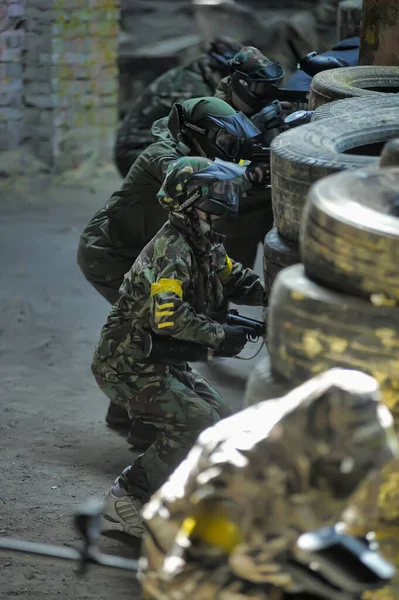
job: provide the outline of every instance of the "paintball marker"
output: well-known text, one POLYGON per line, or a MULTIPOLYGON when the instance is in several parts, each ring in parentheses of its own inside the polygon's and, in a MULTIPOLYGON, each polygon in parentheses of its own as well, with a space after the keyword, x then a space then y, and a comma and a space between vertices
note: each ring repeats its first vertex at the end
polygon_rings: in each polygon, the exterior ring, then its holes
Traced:
POLYGON ((261 143, 257 143, 249 142, 247 145, 244 141, 244 144, 241 150, 241 157, 246 160, 256 163, 269 163, 270 159, 270 147, 264 147, 261 143))
POLYGON ((233 326, 242 326, 248 328, 247 341, 255 342, 266 333, 266 323, 240 315, 236 309, 231 309, 228 313, 226 319, 226 324, 233 326))
POLYGON ((314 111, 308 110, 299 110, 294 112, 287 116, 284 120, 284 124, 290 129, 294 128, 301 125, 306 124, 310 122, 314 111))
POLYGON ((300 90, 285 88, 279 88, 276 86, 269 86, 276 88, 273 91, 273 97, 281 102, 286 102, 298 104, 303 105, 308 105, 309 90, 300 90))
MULTIPOLYGON (((320 55, 316 52, 312 52, 301 58, 291 40, 287 41, 298 63, 298 68, 312 78, 318 73, 327 70, 350 66, 347 62, 342 59, 335 57, 331 57, 320 55)), ((274 86, 270 86, 275 88, 273 91, 273 97, 278 100, 297 104, 298 105, 308 105, 309 90, 300 90, 284 88, 278 88, 274 86)))
MULTIPOLYGON (((189 342, 175 339, 171 337, 158 336, 149 332, 145 337, 144 347, 144 351, 147 358, 185 361, 192 362, 203 360, 211 361, 214 356, 225 357, 231 357, 231 355, 223 353, 194 342, 189 342)), ((264 322, 259 321, 240 315, 237 310, 232 309, 228 313, 225 324, 245 327, 247 330, 247 342, 255 342, 266 333, 266 326, 264 322)))

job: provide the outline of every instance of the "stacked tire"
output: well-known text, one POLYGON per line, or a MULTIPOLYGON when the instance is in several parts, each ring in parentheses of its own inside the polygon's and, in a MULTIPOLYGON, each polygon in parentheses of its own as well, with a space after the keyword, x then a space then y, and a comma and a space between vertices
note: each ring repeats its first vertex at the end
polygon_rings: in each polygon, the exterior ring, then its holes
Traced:
POLYGON ((275 226, 267 235, 264 242, 264 269, 266 288, 270 289, 277 274, 283 269, 299 262, 299 233, 301 213, 310 185, 324 176, 342 170, 361 167, 376 163, 384 142, 398 135, 399 92, 399 71, 399 67, 364 66, 330 70, 319 73, 313 78, 311 86, 310 107, 316 109, 311 123, 281 134, 272 142, 271 167, 272 200, 275 226))
POLYGON ((324 177, 340 171, 366 167, 377 163, 383 146, 386 141, 399 136, 399 94, 392 107, 365 109, 359 113, 354 112, 354 106, 336 117, 321 119, 283 133, 273 140, 271 148, 271 168, 272 200, 275 226, 281 236, 293 243, 298 244, 301 218, 305 201, 311 185, 324 177))
MULTIPOLYGON (((270 289, 267 342, 268 353, 255 368, 248 381, 245 400, 247 406, 266 398, 277 397, 318 373, 338 366, 365 371, 373 375, 380 383, 384 401, 393 412, 396 428, 399 429, 399 140, 399 101, 399 68, 383 67, 356 67, 320 73, 312 82, 311 107, 316 109, 311 123, 282 134, 273 141, 271 159, 272 197, 275 227, 265 242, 265 279, 270 289), (303 264, 288 265, 294 253, 297 262, 298 252, 303 264), (389 139, 385 149, 378 169, 379 153, 389 139), (274 251, 277 245, 280 255, 274 251)), ((383 484, 361 493, 347 520, 353 533, 360 535, 374 523, 377 528, 383 551, 399 566, 399 464, 393 463, 384 470, 383 484), (376 491, 379 496, 378 515, 367 514, 374 503, 376 491)), ((399 589, 373 593, 369 598, 391 600, 399 597, 399 589)))
MULTIPOLYGON (((399 426, 399 139, 390 143, 390 149, 381 160, 382 165, 397 163, 397 167, 374 167, 337 174, 325 178, 311 186, 304 208, 300 231, 300 248, 302 263, 286 269, 277 276, 270 295, 267 342, 270 356, 269 377, 286 380, 288 388, 292 388, 317 374, 335 367, 361 370, 375 377, 380 385, 383 400, 393 413, 397 430, 399 426)), ((381 550, 398 565, 399 479, 399 462, 393 462, 384 471, 379 491, 378 515, 367 514, 368 506, 373 504, 372 490, 358 498, 365 516, 354 501, 349 522, 353 532, 361 534, 363 526, 367 529, 374 525, 381 543, 381 550)), ((398 598, 397 592, 385 590, 383 597, 376 593, 373 598, 398 598)))
POLYGON ((310 88, 309 108, 313 110, 319 106, 341 99, 350 98, 361 98, 370 97, 373 99, 375 108, 377 108, 379 100, 384 94, 394 94, 399 92, 399 67, 383 66, 356 66, 351 67, 328 70, 317 74, 312 80, 310 88))
MULTIPOLYGON (((280 135, 272 142, 271 165, 272 199, 275 226, 266 236, 264 244, 264 275, 266 288, 269 293, 278 274, 283 270, 301 262, 299 242, 301 220, 306 198, 311 185, 324 177, 334 173, 378 164, 379 155, 385 141, 399 135, 399 94, 378 94, 378 103, 374 95, 359 98, 355 97, 330 103, 318 108, 313 115, 313 122, 280 135)), ((263 390, 274 390, 276 375, 271 373, 267 352, 248 379, 245 404, 261 401, 260 393, 263 385, 263 390)), ((287 391, 288 382, 284 388, 283 380, 279 379, 277 389, 287 391)))

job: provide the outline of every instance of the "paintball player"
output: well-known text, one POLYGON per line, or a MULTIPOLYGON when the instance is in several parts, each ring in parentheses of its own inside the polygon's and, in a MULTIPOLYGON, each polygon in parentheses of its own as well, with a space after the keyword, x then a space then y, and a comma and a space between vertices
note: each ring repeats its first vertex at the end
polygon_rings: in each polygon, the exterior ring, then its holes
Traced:
MULTIPOLYGON (((273 107, 269 107, 274 99, 273 93, 284 77, 284 71, 280 65, 271 61, 255 48, 247 46, 227 59, 227 52, 225 55, 224 69, 232 74, 221 80, 215 96, 227 102, 236 110, 245 113, 260 131, 258 141, 268 147, 273 138, 282 131, 283 119, 282 108, 288 108, 290 104, 274 102, 273 107)), ((243 265, 253 267, 259 243, 263 243, 265 235, 273 226, 273 214, 271 200, 271 190, 265 186, 271 182, 264 180, 262 188, 251 190, 242 201, 240 207, 240 224, 230 219, 222 219, 218 224, 219 230, 227 237, 226 248, 230 255, 243 265)), ((169 133, 167 117, 157 119, 152 128, 152 136, 148 131, 147 140, 148 144, 154 138, 160 139, 169 133)), ((126 137, 125 150, 128 156, 127 148, 137 134, 132 129, 133 135, 126 137)), ((155 118, 155 112, 151 111, 151 118, 155 118)), ((126 128, 131 127, 126 120, 126 128)), ((150 106, 148 97, 146 103, 150 106)))
POLYGON ((215 218, 227 213, 237 215, 244 168, 232 163, 200 157, 182 157, 169 166, 165 180, 158 194, 160 205, 169 212, 169 219, 143 250, 123 280, 120 297, 111 310, 93 358, 92 371, 100 388, 112 402, 127 408, 130 418, 140 417, 141 421, 154 425, 157 430, 155 442, 117 480, 105 497, 104 518, 121 525, 124 531, 133 536, 141 536, 143 529, 140 511, 142 506, 163 483, 185 456, 202 430, 231 414, 229 406, 213 388, 186 361, 168 358, 168 352, 153 356, 145 352, 145 336, 149 333, 156 338, 167 336, 168 345, 194 342, 205 349, 217 350, 227 356, 233 356, 240 352, 247 340, 245 327, 224 325, 208 317, 222 305, 226 297, 239 304, 263 305, 265 297, 263 283, 255 273, 230 259, 222 246, 223 239, 212 230, 215 218))
MULTIPOLYGON (((269 145, 279 131, 272 131, 278 128, 278 123, 269 117, 269 111, 263 110, 275 100, 274 94, 276 87, 279 87, 285 75, 284 71, 280 64, 269 60, 258 48, 247 46, 240 49, 229 62, 230 74, 221 80, 215 92, 215 96, 222 99, 230 104, 237 110, 247 115, 262 132, 262 140, 263 145, 269 145)), ((290 108, 290 103, 283 103, 284 108, 290 108)))
MULTIPOLYGON (((259 139, 263 146, 268 147, 275 136, 283 130, 283 109, 288 109, 291 105, 287 103, 279 103, 273 94, 284 78, 285 73, 280 64, 271 61, 256 48, 251 46, 242 48, 230 62, 230 75, 221 80, 214 96, 224 100, 248 116, 261 132, 259 139)), ((227 238, 226 249, 232 257, 246 266, 253 266, 255 261, 259 243, 263 243, 265 236, 273 226, 273 214, 271 198, 271 189, 265 186, 256 188, 249 191, 240 205, 240 223, 225 219, 218 223, 218 228, 227 238)), ((265 183, 270 183, 268 179, 265 183)))
MULTIPOLYGON (((221 80, 214 96, 223 100, 248 117, 259 130, 258 143, 267 148, 275 136, 286 129, 283 122, 283 109, 291 109, 291 103, 275 101, 275 94, 283 79, 285 74, 280 64, 271 61, 256 48, 246 45, 229 62, 230 75, 221 80)), ((240 202, 240 222, 228 218, 222 219, 217 224, 218 230, 226 236, 226 249, 233 258, 245 266, 253 267, 259 243, 263 243, 264 237, 273 226, 273 215, 271 199, 270 178, 262 179, 262 186, 254 186, 240 202)), ((153 134, 159 137, 166 131, 167 119, 161 119, 153 125, 153 134)), ((265 162, 269 165, 269 158, 265 156, 265 162)))
POLYGON ((169 114, 175 102, 183 103, 187 99, 209 96, 213 95, 221 78, 229 73, 228 62, 240 48, 241 44, 227 38, 215 40, 210 46, 207 52, 189 63, 171 69, 153 81, 141 96, 137 98, 119 128, 115 146, 115 163, 122 177, 125 178, 130 168, 141 152, 155 140, 150 130, 154 122, 169 114))
MULTIPOLYGON (((157 194, 163 182, 168 166, 180 157, 187 155, 200 155, 234 162, 238 162, 248 144, 252 147, 252 141, 261 133, 250 120, 220 99, 212 97, 189 99, 181 105, 175 104, 169 116, 168 125, 169 135, 162 136, 141 153, 119 190, 113 194, 105 206, 95 213, 81 234, 78 251, 78 263, 83 273, 90 283, 112 304, 117 301, 124 274, 128 271, 143 248, 166 221, 167 216, 157 201, 157 194)), ((263 179, 264 170, 261 165, 246 170, 243 180, 248 189, 263 179)))
MULTIPOLYGON (((78 263, 87 280, 113 305, 118 299, 120 287, 124 277, 141 251, 166 221, 167 215, 157 201, 157 194, 163 182, 168 166, 180 157, 186 155, 203 155, 232 161, 244 143, 249 142, 260 133, 251 121, 220 99, 209 97, 189 100, 180 105, 174 105, 169 118, 169 129, 172 135, 161 137, 141 154, 131 169, 120 190, 112 195, 108 203, 94 215, 82 232, 78 250, 78 263)), ((106 418, 109 426, 126 428, 130 422, 124 409, 111 402, 106 418)), ((250 188, 249 177, 254 186, 263 179, 262 167, 248 168, 242 184, 250 188)))
MULTIPOLYGON (((145 525, 141 580, 145 596, 158 600, 177 600, 187 596, 192 600, 215 600, 223 598, 241 600, 287 600, 293 594, 301 598, 361 598, 361 593, 353 595, 353 578, 358 582, 365 563, 372 564, 370 553, 360 568, 365 549, 351 559, 348 552, 325 541, 336 529, 319 537, 320 559, 299 551, 297 540, 302 534, 334 526, 340 518, 350 496, 398 452, 391 413, 379 400, 379 388, 375 379, 358 371, 333 369, 310 380, 280 399, 264 401, 220 422, 203 432, 186 459, 144 508, 142 513, 145 525), (332 570, 325 569, 330 555, 332 570)), ((365 576, 363 583, 366 590, 373 578, 365 576)))

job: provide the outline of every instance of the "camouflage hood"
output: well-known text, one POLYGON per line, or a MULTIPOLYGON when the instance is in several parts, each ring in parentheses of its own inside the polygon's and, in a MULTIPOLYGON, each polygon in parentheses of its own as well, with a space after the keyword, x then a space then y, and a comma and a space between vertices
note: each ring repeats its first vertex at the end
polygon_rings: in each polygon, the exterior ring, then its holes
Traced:
POLYGON ((181 203, 180 199, 184 187, 195 172, 196 173, 206 169, 208 166, 212 165, 212 160, 201 157, 183 157, 169 166, 164 182, 157 196, 159 202, 163 208, 169 211, 174 211, 180 208, 181 203), (176 169, 177 162, 181 168, 176 169))

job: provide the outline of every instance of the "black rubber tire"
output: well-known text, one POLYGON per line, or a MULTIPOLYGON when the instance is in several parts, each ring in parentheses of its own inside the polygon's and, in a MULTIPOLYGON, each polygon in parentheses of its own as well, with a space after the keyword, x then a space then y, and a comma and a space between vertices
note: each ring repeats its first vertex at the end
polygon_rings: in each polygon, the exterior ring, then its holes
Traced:
POLYGON ((396 168, 399 167, 399 138, 394 138, 396 139, 389 140, 385 145, 381 154, 379 162, 379 168, 388 168, 392 167, 396 168))
POLYGON ((386 169, 375 168, 337 174, 323 179, 312 186, 304 209, 301 227, 301 257, 308 277, 329 287, 368 299, 374 304, 384 304, 399 305, 399 167, 386 169))
POLYGON ((246 385, 244 397, 244 408, 248 407, 263 401, 280 397, 290 391, 294 386, 280 377, 276 376, 272 373, 269 353, 266 349, 264 354, 254 367, 249 376, 246 385))
POLYGON ((318 285, 306 277, 303 265, 295 265, 284 270, 275 281, 269 301, 268 336, 268 347, 274 372, 295 384, 303 382, 315 375, 334 367, 357 369, 373 375, 381 385, 384 401, 390 408, 399 403, 399 312, 398 308, 383 306, 377 307, 362 299, 331 291, 318 285))
POLYGON ((376 98, 382 93, 395 93, 399 92, 399 66, 354 66, 352 67, 339 68, 321 72, 314 76, 311 82, 310 89, 309 108, 313 110, 319 106, 339 99, 370 96, 376 98))
POLYGON ((277 228, 273 227, 267 234, 264 241, 264 257, 263 262, 264 272, 264 276, 266 291, 270 291, 272 285, 276 276, 282 269, 297 263, 301 262, 299 251, 299 244, 283 238, 278 232, 277 228))
POLYGON ((399 107, 399 94, 380 94, 376 97, 375 95, 360 98, 356 97, 334 101, 320 106, 314 112, 311 119, 311 122, 317 121, 321 119, 331 118, 345 116, 353 116, 374 113, 375 110, 390 109, 395 107, 399 107))
POLYGON ((271 148, 271 157, 272 199, 275 225, 282 236, 294 241, 298 241, 301 215, 308 191, 311 184, 328 175, 343 170, 359 168, 375 164, 378 160, 384 141, 399 136, 399 107, 388 110, 376 111, 371 115, 342 117, 317 121, 283 133, 273 140, 271 148), (360 149, 365 154, 356 154, 360 149))

